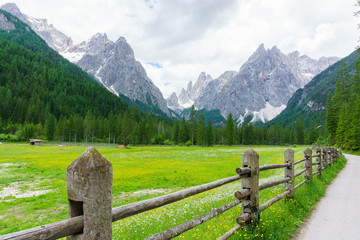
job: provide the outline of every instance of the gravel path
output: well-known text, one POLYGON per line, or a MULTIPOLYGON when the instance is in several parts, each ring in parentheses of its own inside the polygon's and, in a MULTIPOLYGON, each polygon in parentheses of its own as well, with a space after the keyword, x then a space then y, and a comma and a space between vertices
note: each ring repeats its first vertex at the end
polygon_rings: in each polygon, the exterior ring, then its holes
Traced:
POLYGON ((360 240, 360 157, 352 155, 344 154, 348 162, 344 169, 341 171, 328 188, 324 197, 319 202, 316 209, 312 214, 308 221, 303 225, 299 234, 293 239, 300 240, 360 240))

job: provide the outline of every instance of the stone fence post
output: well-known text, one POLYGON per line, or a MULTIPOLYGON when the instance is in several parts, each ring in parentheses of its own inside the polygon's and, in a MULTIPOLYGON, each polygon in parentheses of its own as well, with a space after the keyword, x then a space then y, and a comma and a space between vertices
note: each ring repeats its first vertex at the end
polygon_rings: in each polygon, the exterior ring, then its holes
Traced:
POLYGON ((68 166, 66 174, 68 201, 69 199, 69 212, 70 218, 82 215, 84 216, 84 228, 82 234, 68 236, 66 240, 94 240, 98 239, 107 240, 112 240, 112 183, 113 175, 112 164, 108 161, 93 147, 89 147, 85 152, 70 165, 68 166))

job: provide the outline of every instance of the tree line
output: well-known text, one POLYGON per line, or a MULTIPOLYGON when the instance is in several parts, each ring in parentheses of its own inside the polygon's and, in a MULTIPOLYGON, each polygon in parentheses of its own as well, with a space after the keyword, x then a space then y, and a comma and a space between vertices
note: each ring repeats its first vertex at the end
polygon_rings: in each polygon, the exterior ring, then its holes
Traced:
POLYGON ((342 63, 338 73, 335 90, 333 95, 329 92, 327 99, 327 103, 326 124, 329 135, 328 136, 328 142, 332 145, 336 144, 339 148, 356 150, 360 149, 360 59, 356 63, 352 76, 347 72, 349 72, 345 63, 342 63))

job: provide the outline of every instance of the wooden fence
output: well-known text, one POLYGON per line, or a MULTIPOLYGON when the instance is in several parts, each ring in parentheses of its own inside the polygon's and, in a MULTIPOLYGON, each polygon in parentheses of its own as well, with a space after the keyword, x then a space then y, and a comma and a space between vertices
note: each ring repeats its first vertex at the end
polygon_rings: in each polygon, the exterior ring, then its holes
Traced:
POLYGON ((68 167, 66 173, 69 204, 69 211, 70 219, 45 225, 22 231, 0 236, 0 240, 19 239, 55 239, 66 237, 70 240, 80 239, 93 240, 97 239, 110 240, 112 236, 112 222, 172 203, 183 199, 221 186, 241 179, 241 189, 234 194, 237 199, 210 212, 182 224, 153 235, 146 239, 171 239, 215 217, 237 205, 242 204, 242 214, 236 219, 237 225, 218 239, 227 239, 243 226, 260 220, 260 213, 281 199, 294 197, 295 190, 308 181, 311 181, 314 175, 321 177, 322 171, 332 164, 341 154, 341 150, 325 147, 315 147, 316 154, 312 155, 312 150, 308 148, 304 150, 304 158, 294 162, 294 153, 293 149, 287 149, 284 154, 284 163, 259 166, 259 156, 254 150, 250 149, 244 152, 241 159, 241 167, 236 169, 237 175, 151 199, 133 203, 115 208, 111 208, 112 200, 112 165, 94 148, 90 147, 68 167), (285 185, 284 192, 259 206, 259 191, 275 186, 281 184, 285 185), (285 168, 284 178, 265 183, 259 184, 259 172, 279 168, 285 168), (305 167, 295 174, 295 165, 303 163, 305 167), (295 186, 295 178, 304 174, 304 180, 295 186), (313 165, 317 165, 315 173, 313 169, 313 165))

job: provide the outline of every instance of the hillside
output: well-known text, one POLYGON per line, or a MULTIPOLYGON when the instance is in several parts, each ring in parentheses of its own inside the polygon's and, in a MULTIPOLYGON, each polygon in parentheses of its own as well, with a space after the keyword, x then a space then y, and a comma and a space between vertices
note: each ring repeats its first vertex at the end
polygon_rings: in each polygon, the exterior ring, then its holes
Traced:
MULTIPOLYGON (((102 85, 87 73, 85 72, 79 67, 71 63, 47 45, 45 41, 40 37, 26 24, 7 12, 0 9, 0 38, 7 40, 20 45, 27 49, 40 54, 52 62, 63 71, 73 75, 74 78, 80 78, 88 82, 92 82, 91 89, 95 84, 100 90, 95 90, 102 92, 96 94, 109 96, 113 101, 118 102, 122 105, 130 105, 134 106, 140 110, 162 116, 167 116, 157 107, 148 105, 138 101, 134 101, 120 94, 119 96, 123 101, 119 100, 116 96, 111 96, 114 94, 108 93, 103 89, 102 85), (5 25, 9 25, 9 28, 5 28, 5 25)), ((93 98, 94 97, 90 97, 89 101, 93 98)))
MULTIPOLYGON (((149 141, 153 136, 158 134, 157 127, 160 121, 162 125, 172 125, 172 121, 167 118, 158 117, 139 111, 129 105, 136 106, 144 110, 150 109, 147 105, 129 100, 124 97, 125 101, 108 91, 94 79, 78 67, 69 62, 52 49, 25 24, 15 17, 4 11, 0 10, 0 99, 4 99, 0 104, 0 132, 7 134, 16 134, 16 140, 23 140, 33 137, 45 137, 50 140, 54 139, 72 141, 87 140, 91 139, 97 141, 128 142, 139 136, 132 134, 139 122, 145 123, 149 134, 140 138, 149 141)), ((152 110, 164 115, 157 107, 152 110)))
POLYGON ((347 68, 346 72, 351 74, 354 70, 356 61, 360 56, 359 51, 355 51, 340 61, 332 65, 322 72, 314 77, 304 88, 298 89, 290 99, 285 110, 281 112, 278 116, 268 123, 270 125, 277 123, 284 127, 288 125, 290 126, 294 124, 300 115, 301 115, 305 128, 309 128, 312 124, 317 126, 321 125, 324 126, 326 113, 326 99, 329 92, 333 93, 335 89, 336 81, 340 67, 340 63, 344 62, 347 68))

